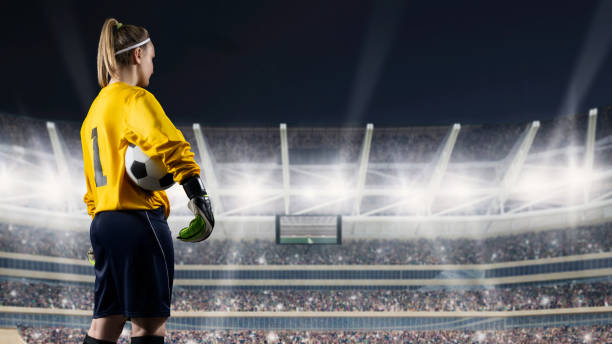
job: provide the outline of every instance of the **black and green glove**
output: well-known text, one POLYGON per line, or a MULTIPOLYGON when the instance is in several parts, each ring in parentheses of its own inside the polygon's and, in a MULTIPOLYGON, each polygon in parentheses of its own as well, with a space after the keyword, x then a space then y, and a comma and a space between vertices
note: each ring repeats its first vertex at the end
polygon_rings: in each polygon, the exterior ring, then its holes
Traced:
POLYGON ((177 239, 187 242, 199 242, 207 239, 211 234, 213 230, 215 222, 210 201, 199 175, 195 175, 184 180, 182 184, 187 196, 190 199, 188 207, 196 217, 190 222, 189 226, 180 230, 179 235, 177 239))
POLYGON ((91 247, 90 247, 87 252, 88 261, 89 261, 92 266, 95 266, 95 261, 93 248, 91 247))

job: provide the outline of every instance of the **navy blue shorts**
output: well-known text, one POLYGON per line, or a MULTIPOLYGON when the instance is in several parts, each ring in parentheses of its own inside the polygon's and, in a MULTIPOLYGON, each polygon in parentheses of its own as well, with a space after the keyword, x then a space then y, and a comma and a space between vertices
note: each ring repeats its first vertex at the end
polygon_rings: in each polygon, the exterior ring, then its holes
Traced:
POLYGON ((94 319, 122 313, 126 318, 141 317, 169 317, 174 273, 174 257, 172 235, 164 216, 164 206, 154 210, 132 210, 104 211, 96 214, 90 226, 90 236, 95 258, 95 270, 94 319))

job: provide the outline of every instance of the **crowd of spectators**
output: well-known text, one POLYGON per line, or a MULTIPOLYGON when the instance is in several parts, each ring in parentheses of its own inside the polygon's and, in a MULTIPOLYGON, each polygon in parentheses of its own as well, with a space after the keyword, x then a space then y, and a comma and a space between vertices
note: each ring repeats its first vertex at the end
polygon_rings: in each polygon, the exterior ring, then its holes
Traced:
POLYGON ((28 226, 0 223, 0 251, 60 257, 69 258, 86 259, 86 252, 91 245, 89 234, 88 232, 65 231, 58 231, 41 228, 36 228, 28 226))
MULTIPOLYGON (((295 288, 219 288, 174 286, 171 306, 174 311, 256 312, 295 311, 329 312, 350 311, 400 312, 409 311, 506 311, 607 306, 612 302, 612 281, 588 283, 575 282, 550 285, 535 285, 497 288, 413 288, 360 288, 344 289, 322 288, 305 289, 295 288)), ((93 289, 91 285, 78 286, 66 284, 23 281, 1 280, 0 285, 0 305, 7 306, 33 307, 90 310, 93 306, 93 289)))
POLYGON ((483 289, 436 289, 432 290, 420 289, 313 289, 231 289, 175 288, 173 306, 175 310, 186 311, 325 311, 333 312, 340 311, 369 311, 390 312, 413 311, 502 311, 586 307, 607 306, 612 302, 611 282, 587 284, 566 284, 550 286, 531 286, 483 289))
MULTIPOLYGON (((588 123, 588 113, 584 113, 566 116, 560 116, 550 120, 542 121, 539 129, 533 143, 532 152, 555 149, 572 146, 584 146, 586 138, 588 123)), ((607 114, 602 114, 603 118, 607 114)))
MULTIPOLYGON (((216 127, 203 127, 202 131, 214 162, 219 163, 236 163, 240 162, 249 163, 253 162, 266 163, 276 163, 280 154, 280 142, 279 129, 267 127, 263 128, 254 127, 246 128, 216 127)), ((188 128, 184 128, 182 132, 192 131, 194 129, 188 128)), ((192 146, 196 145, 196 141, 190 141, 192 146)))
POLYGON ((612 223, 573 229, 535 232, 481 239, 449 239, 379 240, 344 240, 341 245, 320 245, 316 246, 300 245, 277 245, 273 242, 261 240, 247 241, 221 240, 195 246, 180 242, 175 244, 175 261, 179 264, 286 264, 294 265, 317 264, 471 264, 515 261, 591 253, 606 252, 612 248, 612 223))
MULTIPOLYGON (((446 238, 428 239, 421 238, 410 240, 344 240, 341 245, 277 245, 274 241, 260 240, 246 240, 212 239, 196 245, 175 241, 175 263, 179 265, 189 264, 252 265, 309 265, 313 264, 332 265, 356 264, 363 265, 411 264, 415 265, 432 264, 478 264, 527 260, 593 253, 607 252, 612 249, 612 222, 604 224, 538 232, 532 232, 480 239, 450 239, 446 238)), ((86 252, 90 245, 89 232, 60 231, 1 223, 0 228, 0 251, 82 259, 86 259, 86 252)))
POLYGON ((0 113, 0 144, 19 146, 24 148, 48 153, 52 153, 51 144, 46 125, 46 121, 29 117, 9 115, 0 113))
POLYGON ((496 161, 505 158, 509 153, 527 126, 526 124, 499 124, 497 125, 470 125, 462 126, 461 130, 458 136, 451 156, 451 163, 474 161, 496 161))
POLYGON ((370 163, 403 163, 407 162, 420 163, 425 163, 431 161, 444 139, 449 130, 449 127, 416 127, 386 128, 382 127, 380 128, 375 128, 373 132, 369 160, 370 163))
MULTIPOLYGON (((287 138, 289 150, 295 149, 316 150, 323 152, 327 150, 336 152, 336 163, 354 163, 358 161, 364 137, 364 128, 357 128, 353 127, 347 128, 295 128, 289 127, 287 130, 287 138)), ((313 163, 330 163, 324 159, 318 160, 316 159, 308 159, 313 163)), ((289 157, 290 161, 304 161, 307 159, 294 158, 290 152, 289 157)))
MULTIPOLYGON (((252 162, 267 163, 280 163, 280 132, 278 127, 201 127, 214 161, 220 163, 252 162)), ((376 127, 373 133, 370 155, 370 163, 390 163, 407 162, 418 163, 431 161, 449 131, 452 122, 447 126, 396 127, 376 127)), ((457 139, 451 159, 452 162, 484 161, 496 161, 505 157, 509 152, 529 123, 504 124, 463 125, 457 139)), ((287 131, 288 145, 289 149, 297 148, 330 150, 339 152, 337 163, 357 163, 359 159, 364 138, 364 127, 335 128, 307 127, 289 127, 287 131)), ((588 121, 588 113, 582 113, 542 121, 530 152, 538 152, 575 145, 584 146, 588 121)), ((9 144, 38 149, 49 150, 49 142, 46 121, 28 117, 0 114, 0 143, 9 144)), ((80 122, 57 121, 56 126, 70 156, 77 160, 81 159, 80 122)), ((598 139, 610 134, 612 126, 610 119, 611 108, 604 108, 598 115, 598 139)), ((191 125, 179 125, 178 128, 193 147, 197 146, 191 125)))
POLYGON ((0 280, 0 306, 7 306, 31 307, 81 310, 86 310, 93 309, 93 285, 78 285, 24 281, 0 280))
MULTIPOLYGON (((485 331, 459 330, 402 331, 398 330, 360 331, 355 330, 333 331, 280 330, 276 331, 252 330, 196 330, 168 331, 165 338, 165 343, 171 344, 229 343, 286 344, 353 343, 368 343, 372 344, 383 343, 433 343, 437 344, 478 343, 484 344, 547 343, 563 344, 602 343, 608 343, 612 341, 612 325, 592 325, 592 326, 529 328, 516 328, 503 330, 485 331)), ((80 344, 86 333, 86 329, 53 327, 36 327, 18 326, 19 332, 27 344, 48 344, 52 343, 75 344, 80 344)), ((129 331, 124 331, 120 337, 118 344, 129 344, 129 331)))

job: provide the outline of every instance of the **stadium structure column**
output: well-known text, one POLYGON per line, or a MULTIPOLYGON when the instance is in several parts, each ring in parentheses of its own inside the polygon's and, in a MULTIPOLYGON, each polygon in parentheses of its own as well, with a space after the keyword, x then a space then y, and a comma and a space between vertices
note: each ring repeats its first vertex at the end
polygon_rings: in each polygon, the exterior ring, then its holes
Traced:
MULTIPOLYGON (((59 136, 56 129, 54 122, 47 121, 46 125, 52 145, 52 147, 58 170, 59 175, 63 184, 70 180, 70 175, 68 165, 66 160, 59 136)), ((66 204, 69 212, 74 212, 78 209, 74 199, 70 198, 66 198, 66 204)))
POLYGON ((584 203, 588 203, 590 199, 590 194, 592 175, 593 166, 594 160, 594 151, 598 110, 595 108, 589 110, 588 124, 586 141, 585 146, 586 147, 585 152, 584 164, 583 168, 586 181, 584 181, 584 203))
MULTIPOLYGON (((457 136, 461 127, 458 123, 453 125, 439 147, 434 159, 423 170, 419 182, 423 182, 423 184, 427 184, 424 194, 425 199, 422 206, 419 207, 418 214, 422 216, 424 212, 431 216, 431 206, 434 200, 435 195, 439 189, 442 180, 446 172, 447 166, 455 144, 457 136)), ((412 198, 405 198, 405 199, 385 205, 381 207, 367 211, 359 216, 370 216, 379 212, 397 207, 407 203, 413 200, 412 198)))
POLYGON ((369 155, 370 153, 372 136, 374 127, 372 123, 368 123, 366 127, 362 149, 359 172, 357 181, 355 198, 353 207, 352 216, 358 216, 360 212, 360 207, 362 199, 366 180, 369 161, 369 155))
POLYGON ((285 215, 288 215, 290 210, 290 182, 289 163, 288 150, 287 131, 287 127, 286 123, 281 123, 279 128, 280 130, 281 154, 282 166, 283 190, 285 215))
POLYGON ((455 123, 451 128, 445 139, 438 150, 437 159, 434 165, 431 173, 425 171, 424 176, 430 176, 427 189, 425 193, 426 202, 425 205, 425 209, 426 215, 431 215, 431 207, 435 198, 436 193, 438 192, 443 178, 446 172, 449 161, 459 132, 461 128, 461 124, 455 123))
POLYGON ((519 139, 515 144, 510 153, 504 160, 504 163, 507 167, 503 178, 500 184, 499 193, 494 205, 499 207, 500 214, 505 214, 505 203, 517 180, 523 167, 524 163, 540 125, 540 121, 533 121, 525 130, 519 139))
POLYGON ((204 178, 208 190, 212 199, 212 205, 215 212, 222 213, 223 211, 223 206, 221 201, 218 180, 213 165, 211 156, 209 151, 199 123, 193 123, 193 129, 204 170, 201 177, 204 178))

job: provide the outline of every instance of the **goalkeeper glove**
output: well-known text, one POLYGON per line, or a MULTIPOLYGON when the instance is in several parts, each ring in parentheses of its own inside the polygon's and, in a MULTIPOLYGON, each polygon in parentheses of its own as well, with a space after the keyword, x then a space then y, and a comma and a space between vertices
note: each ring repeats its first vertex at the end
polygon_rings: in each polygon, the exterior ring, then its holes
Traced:
POLYGON ((87 252, 88 260, 92 266, 95 266, 95 261, 93 248, 91 247, 90 247, 87 252))
POLYGON ((189 226, 181 230, 177 239, 188 242, 197 242, 205 240, 210 236, 213 230, 215 222, 210 201, 199 175, 195 175, 184 180, 182 184, 186 194, 190 200, 188 206, 188 207, 196 217, 195 219, 191 221, 189 226))

